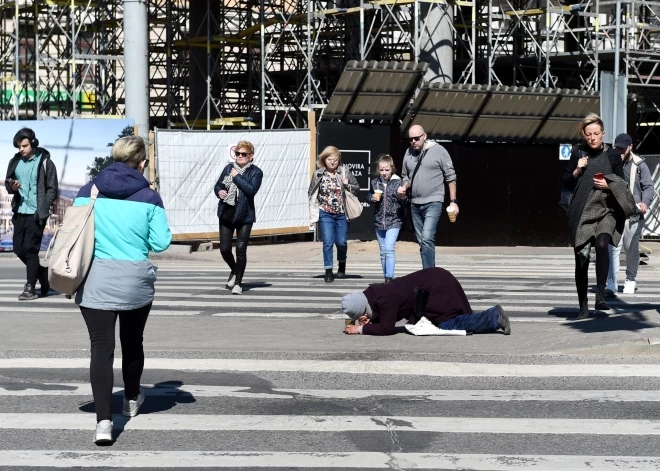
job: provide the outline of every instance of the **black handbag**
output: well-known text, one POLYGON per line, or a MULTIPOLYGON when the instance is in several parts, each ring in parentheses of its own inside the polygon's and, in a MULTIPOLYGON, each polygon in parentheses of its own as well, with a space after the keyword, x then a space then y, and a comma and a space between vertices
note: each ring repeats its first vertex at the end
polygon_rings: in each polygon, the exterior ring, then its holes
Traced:
POLYGON ((408 232, 415 232, 414 224, 412 217, 412 187, 414 179, 421 165, 424 155, 425 157, 426 149, 424 149, 421 155, 415 168, 408 187, 406 191, 406 196, 404 224, 404 230, 408 232))

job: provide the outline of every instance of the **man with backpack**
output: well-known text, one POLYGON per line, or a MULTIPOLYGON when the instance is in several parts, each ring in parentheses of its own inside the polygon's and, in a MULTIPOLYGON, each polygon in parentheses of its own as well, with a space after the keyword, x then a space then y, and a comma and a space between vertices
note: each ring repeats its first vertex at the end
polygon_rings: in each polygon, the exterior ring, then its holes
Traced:
POLYGON ((636 277, 640 260, 639 243, 644 225, 644 215, 648 212, 654 193, 654 186, 650 171, 644 159, 632 153, 632 138, 627 134, 620 134, 615 138, 614 146, 620 154, 623 161, 625 179, 628 184, 638 209, 638 213, 625 220, 624 231, 617 247, 609 245, 610 261, 610 267, 605 294, 614 297, 618 291, 619 258, 622 247, 626 250, 626 277, 623 290, 623 294, 634 294, 636 287, 636 277))
POLYGON ((13 194, 12 204, 14 233, 13 238, 14 252, 26 266, 27 281, 18 299, 22 301, 36 299, 36 281, 40 282, 42 296, 47 296, 49 288, 47 269, 40 266, 39 254, 43 232, 50 214, 50 209, 57 197, 58 187, 57 171, 48 151, 40 147, 34 131, 28 128, 23 128, 14 136, 13 143, 18 151, 9 163, 4 184, 9 194, 13 194))

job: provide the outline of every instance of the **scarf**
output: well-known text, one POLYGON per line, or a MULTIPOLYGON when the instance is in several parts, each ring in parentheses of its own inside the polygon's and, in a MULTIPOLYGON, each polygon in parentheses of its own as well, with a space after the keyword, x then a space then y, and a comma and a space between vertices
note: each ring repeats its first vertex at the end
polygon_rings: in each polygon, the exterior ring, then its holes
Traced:
MULTIPOLYGON (((227 196, 224 200, 224 203, 235 207, 238 196, 239 189, 233 181, 233 178, 229 174, 223 179, 222 184, 226 186, 227 192, 227 196)), ((244 173, 252 164, 251 162, 241 168, 238 164, 234 162, 232 167, 241 175, 245 174, 244 173)))

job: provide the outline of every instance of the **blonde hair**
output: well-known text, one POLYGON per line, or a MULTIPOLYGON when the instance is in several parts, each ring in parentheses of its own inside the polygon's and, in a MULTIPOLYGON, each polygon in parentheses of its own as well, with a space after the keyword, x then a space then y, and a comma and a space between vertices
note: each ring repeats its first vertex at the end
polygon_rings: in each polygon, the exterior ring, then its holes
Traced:
POLYGON ((124 163, 133 169, 137 169, 140 163, 146 159, 146 144, 143 138, 139 136, 127 136, 117 140, 113 146, 111 151, 114 161, 124 163))
POLYGON ((337 147, 331 146, 327 146, 321 153, 318 158, 318 167, 326 167, 325 163, 327 158, 335 154, 338 158, 338 165, 341 165, 341 153, 337 147))
POLYGON ((240 152, 240 149, 246 148, 248 149, 250 154, 251 154, 251 161, 253 160, 254 156, 254 146, 251 142, 244 140, 242 140, 237 143, 235 150, 240 152))
POLYGON ((604 124, 600 116, 595 113, 590 113, 581 121, 578 127, 578 130, 581 138, 586 139, 585 132, 586 127, 594 124, 598 124, 603 132, 604 130, 604 124))
POLYGON ((379 168, 381 163, 385 164, 390 166, 392 170, 392 174, 393 176, 396 172, 396 166, 395 166, 393 158, 388 154, 381 154, 378 158, 376 167, 375 171, 375 175, 378 176, 379 174, 379 168))

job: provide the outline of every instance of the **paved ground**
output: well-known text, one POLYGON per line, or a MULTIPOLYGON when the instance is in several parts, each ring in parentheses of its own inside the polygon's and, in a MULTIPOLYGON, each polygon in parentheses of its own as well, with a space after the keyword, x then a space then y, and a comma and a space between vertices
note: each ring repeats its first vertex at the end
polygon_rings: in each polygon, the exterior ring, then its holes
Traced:
MULTIPOLYGON (((250 246, 245 292, 240 298, 222 289, 227 273, 216 252, 185 254, 174 248, 156 257, 159 276, 157 298, 145 334, 147 400, 140 416, 128 421, 115 416, 116 441, 112 447, 98 448, 91 443, 94 419, 88 376, 89 341, 81 316, 73 303, 56 294, 30 303, 18 303, 24 269, 9 255, 0 258, 0 469, 35 469, 39 466, 158 469, 475 469, 479 470, 540 469, 659 469, 660 420, 657 390, 660 386, 660 320, 659 247, 646 243, 654 252, 640 271, 637 295, 620 294, 609 317, 600 312, 587 321, 572 321, 577 312, 572 276, 572 253, 565 248, 438 248, 438 264, 452 271, 461 281, 475 310, 501 303, 512 318, 513 332, 509 337, 498 334, 433 338, 400 334, 387 338, 345 336, 339 306, 341 295, 381 281, 377 247, 372 243, 351 243, 347 280, 323 283, 320 243, 250 246)), ((398 244, 397 276, 421 268, 414 244, 398 244)), ((121 372, 116 371, 115 411, 121 410, 121 372)))

